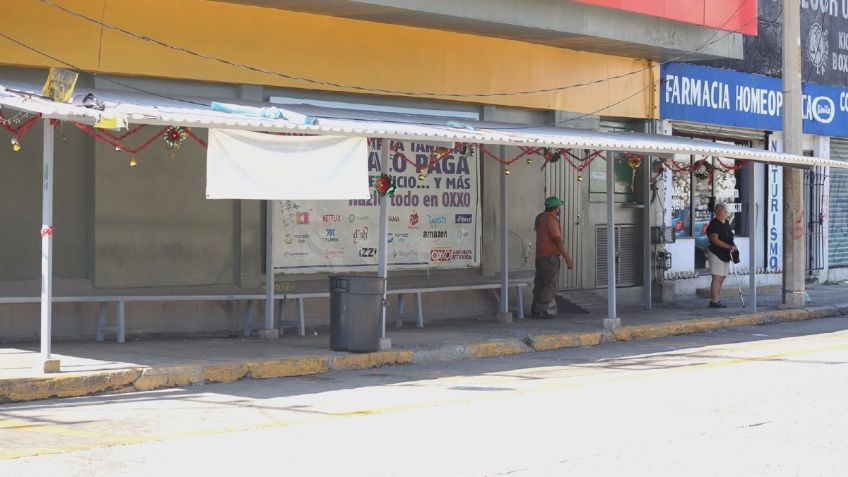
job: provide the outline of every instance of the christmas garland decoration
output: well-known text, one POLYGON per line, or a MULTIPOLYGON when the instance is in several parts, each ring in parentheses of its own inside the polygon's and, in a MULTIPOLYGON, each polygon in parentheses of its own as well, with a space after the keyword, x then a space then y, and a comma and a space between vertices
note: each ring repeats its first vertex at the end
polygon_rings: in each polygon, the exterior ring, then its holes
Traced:
POLYGON ((712 166, 706 159, 702 159, 695 162, 692 166, 691 173, 697 178, 702 180, 709 179, 712 174, 712 166))
POLYGON ((179 150, 181 146, 188 136, 188 128, 177 126, 170 126, 165 129, 163 140, 167 148, 175 150, 179 150))
POLYGON ((375 184, 375 190, 380 197, 392 197, 396 190, 396 185, 394 177, 392 177, 384 173, 376 179, 375 184))

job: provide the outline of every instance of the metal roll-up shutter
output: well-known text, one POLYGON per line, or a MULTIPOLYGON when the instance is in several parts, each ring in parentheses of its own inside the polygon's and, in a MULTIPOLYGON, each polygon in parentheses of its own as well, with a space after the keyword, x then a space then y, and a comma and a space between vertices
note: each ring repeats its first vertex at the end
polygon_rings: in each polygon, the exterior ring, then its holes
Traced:
POLYGON ((730 126, 693 123, 681 121, 671 121, 673 134, 689 135, 714 138, 724 138, 762 141, 765 137, 764 131, 751 129, 739 128, 730 126))
MULTIPOLYGON (((640 274, 640 241, 637 225, 621 225, 615 227, 615 235, 616 287, 623 287, 635 286, 639 284, 640 274)), ((595 242, 596 250, 596 287, 602 288, 607 286, 608 274, 607 245, 607 226, 597 226, 595 242)))
MULTIPOLYGON (((848 170, 844 169, 830 168, 829 203, 829 236, 828 259, 830 266, 848 266, 848 170)), ((830 145, 830 158, 835 160, 848 161, 848 140, 831 138, 830 145)))

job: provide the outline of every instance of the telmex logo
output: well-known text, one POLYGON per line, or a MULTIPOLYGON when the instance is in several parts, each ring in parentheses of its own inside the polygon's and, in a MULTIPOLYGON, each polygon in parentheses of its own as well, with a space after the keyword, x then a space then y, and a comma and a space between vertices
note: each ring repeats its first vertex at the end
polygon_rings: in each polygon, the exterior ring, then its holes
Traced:
POLYGON ((452 248, 438 248, 436 249, 431 249, 431 254, 430 261, 434 263, 441 263, 450 262, 452 258, 452 248))
POLYGON ((817 122, 828 124, 833 121, 835 114, 835 103, 830 97, 820 96, 812 100, 812 114, 817 122))
POLYGON ((455 223, 460 224, 468 224, 472 223, 472 214, 455 214, 455 223))

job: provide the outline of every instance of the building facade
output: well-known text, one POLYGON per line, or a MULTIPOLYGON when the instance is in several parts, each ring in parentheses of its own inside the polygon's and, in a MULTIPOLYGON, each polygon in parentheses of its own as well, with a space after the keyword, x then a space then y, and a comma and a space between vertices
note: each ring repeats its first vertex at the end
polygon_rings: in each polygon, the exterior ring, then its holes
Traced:
MULTIPOLYGON (((616 131, 652 131, 658 115, 659 91, 657 63, 681 55, 706 59, 742 58, 742 36, 735 17, 751 16, 741 0, 704 7, 704 15, 680 17, 672 2, 661 10, 643 10, 655 2, 627 2, 629 6, 592 2, 510 1, 493 8, 488 2, 422 2, 360 1, 328 2, 71 0, 54 4, 29 2, 9 12, 7 34, 0 42, 0 77, 5 85, 43 84, 50 66, 79 71, 78 90, 122 92, 150 103, 178 97, 182 100, 326 105, 358 112, 405 112, 451 118, 616 131), (734 22, 715 22, 723 15, 734 22)), ((327 276, 338 271, 365 270, 374 265, 373 201, 345 201, 333 204, 278 202, 272 224, 265 223, 263 201, 205 199, 206 131, 200 128, 175 149, 150 129, 129 129, 105 137, 63 121, 56 129, 55 275, 58 294, 131 291, 157 294, 261 289, 265 281, 264 235, 268 226, 281 254, 272 260, 279 288, 290 292, 326 288, 327 276)), ((436 165, 418 162, 443 144, 395 144, 392 171, 400 179, 391 220, 390 272, 409 283, 487 280, 500 269, 498 182, 503 173, 498 161, 509 161, 509 271, 530 273, 533 267, 533 220, 547 194, 566 197, 564 226, 579 267, 563 275, 562 288, 598 290, 605 286, 602 263, 606 163, 593 151, 572 151, 555 164, 517 148, 456 154, 436 165)), ((10 149, 0 163, 0 282, 3 296, 33 296, 38 292, 40 198, 40 128, 23 129, 32 118, 2 110, 10 149)), ((221 333, 239 329, 236 304, 139 303, 128 308, 129 334, 221 333)), ((610 159, 616 169, 616 223, 621 224, 621 287, 642 284, 639 224, 649 192, 638 187, 638 170, 621 157, 610 159)), ((424 303, 428 316, 444 319, 490 314, 496 307, 488 294, 467 292, 424 303)), ((55 337, 84 337, 95 333, 96 306, 57 304, 55 312, 55 337)), ((38 334, 36 305, 0 306, 1 340, 29 339, 38 334)), ((317 300, 306 311, 311 324, 326 323, 328 303, 317 300)), ((382 172, 373 161, 371 178, 382 172)))

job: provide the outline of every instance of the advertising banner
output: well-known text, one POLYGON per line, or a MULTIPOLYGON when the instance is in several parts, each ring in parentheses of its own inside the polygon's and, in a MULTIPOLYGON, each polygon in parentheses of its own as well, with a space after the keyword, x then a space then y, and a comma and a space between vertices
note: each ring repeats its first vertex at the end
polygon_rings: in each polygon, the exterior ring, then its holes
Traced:
POLYGON ((432 161, 434 146, 430 144, 392 141, 387 166, 384 172, 380 159, 381 139, 369 143, 368 162, 371 196, 367 199, 312 201, 287 200, 273 202, 274 271, 288 273, 307 273, 376 270, 378 257, 380 200, 372 184, 383 172, 395 178, 396 192, 388 200, 388 233, 387 256, 389 269, 460 268, 480 266, 479 156, 476 152, 465 155, 450 153, 438 161, 432 161))
MULTIPOLYGON (((660 112, 662 119, 680 120, 773 131, 782 131, 783 96, 781 80, 777 78, 680 63, 663 64, 661 71, 662 78, 660 112)), ((848 89, 814 84, 804 84, 802 99, 803 131, 808 134, 848 138, 848 89)))

